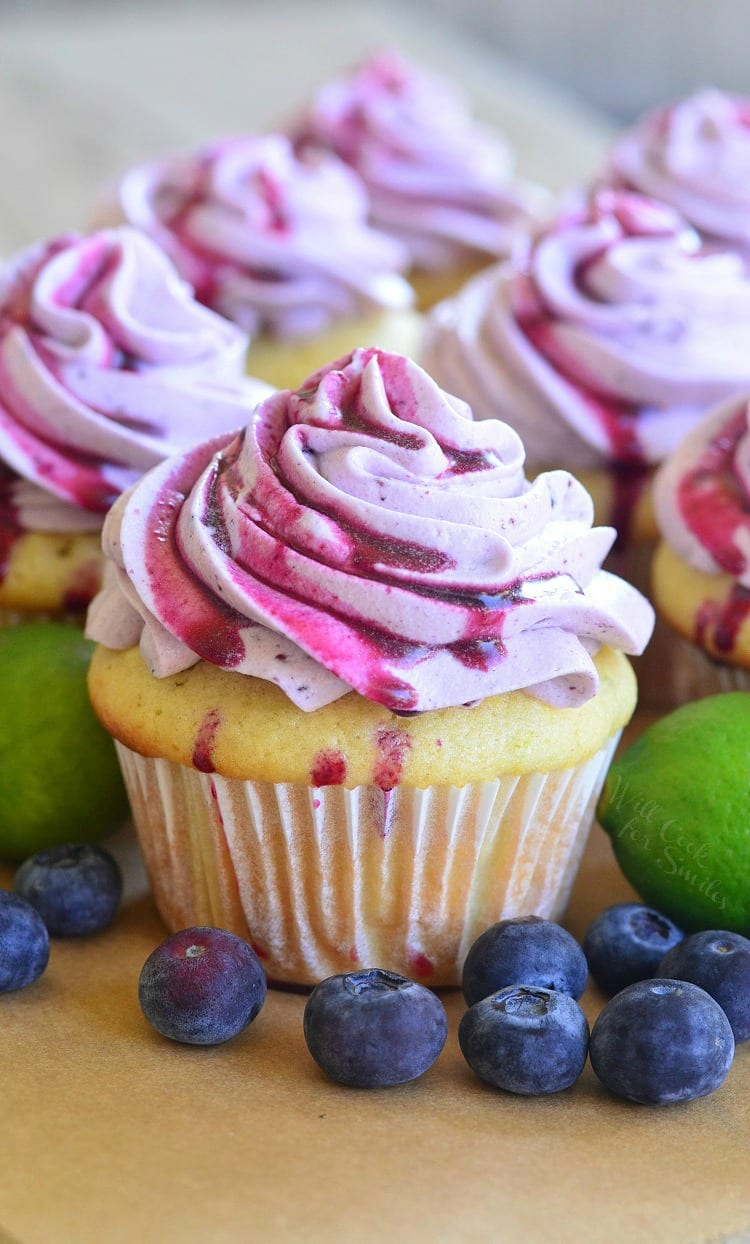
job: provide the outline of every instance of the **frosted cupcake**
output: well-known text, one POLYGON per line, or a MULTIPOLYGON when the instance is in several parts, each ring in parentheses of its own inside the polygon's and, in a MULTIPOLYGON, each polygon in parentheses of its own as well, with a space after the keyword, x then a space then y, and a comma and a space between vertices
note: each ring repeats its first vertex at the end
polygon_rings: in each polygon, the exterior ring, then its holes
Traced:
POLYGON ((579 473, 594 497, 597 519, 616 526, 629 577, 645 585, 655 530, 650 486, 653 470, 712 405, 750 384, 750 280, 737 254, 704 252, 698 235, 670 208, 634 194, 604 190, 564 213, 538 235, 525 262, 497 267, 471 280, 455 299, 443 303, 430 315, 421 359, 441 385, 470 402, 476 418, 505 417, 524 438, 530 470, 562 465, 579 473))
POLYGON ((693 429, 658 473, 655 486, 656 511, 662 538, 655 555, 653 570, 653 595, 659 611, 674 630, 671 661, 664 673, 663 688, 671 703, 679 703, 724 690, 750 690, 750 405, 747 393, 716 408, 693 429))
POLYGON ((99 586, 103 562, 100 545, 103 516, 120 493, 161 459, 209 435, 244 425, 254 402, 269 392, 268 386, 244 380, 245 336, 237 328, 197 304, 164 255, 146 237, 123 228, 83 237, 66 235, 23 251, 0 270, 0 620, 8 624, 28 615, 81 615, 99 586))
POLYGON ((549 203, 546 192, 514 177, 512 151, 502 135, 474 119, 461 93, 448 82, 388 51, 376 54, 348 76, 325 84, 290 128, 300 147, 320 147, 334 152, 358 172, 370 192, 373 223, 406 245, 410 258, 410 278, 424 309, 456 290, 476 270, 510 254, 549 203))
POLYGON ((91 666, 90 691, 98 715, 115 738, 157 903, 169 927, 215 922, 251 938, 273 979, 307 983, 372 962, 440 984, 457 982, 466 950, 480 930, 499 917, 531 912, 558 917, 563 912, 608 760, 635 703, 635 679, 623 651, 639 652, 650 634, 653 611, 634 589, 599 568, 615 533, 591 527, 592 505, 584 489, 564 471, 525 480, 521 442, 509 426, 471 421, 470 410, 403 357, 366 349, 312 377, 298 393, 283 392, 262 403, 243 435, 215 440, 157 468, 112 508, 103 542, 117 573, 89 610, 88 634, 100 643, 91 666))
POLYGON ((746 259, 750 256, 750 99, 730 95, 710 88, 651 111, 617 139, 610 153, 605 179, 636 190, 672 205, 699 231, 705 242, 723 249, 738 249, 746 259))
POLYGON ((421 320, 411 309, 415 294, 402 274, 409 260, 405 246, 368 224, 368 196, 360 179, 337 158, 323 153, 296 156, 286 136, 266 135, 218 140, 188 155, 135 168, 122 178, 104 215, 131 223, 155 239, 194 288, 199 300, 236 323, 252 337, 247 370, 279 388, 294 387, 320 365, 364 343, 410 352, 417 342, 421 320))

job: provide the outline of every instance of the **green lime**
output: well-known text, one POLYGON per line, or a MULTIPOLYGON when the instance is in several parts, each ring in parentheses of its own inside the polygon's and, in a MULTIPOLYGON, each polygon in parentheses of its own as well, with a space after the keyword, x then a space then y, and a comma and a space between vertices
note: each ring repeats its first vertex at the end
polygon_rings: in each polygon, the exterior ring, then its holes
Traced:
POLYGON ((63 842, 84 842, 101 838, 121 825, 127 814, 127 801, 113 745, 91 708, 86 690, 86 674, 93 647, 76 627, 54 622, 32 622, 0 630, 0 856, 17 861, 47 846, 63 842))
POLYGON ((733 930, 750 936, 750 693, 734 692, 696 701, 674 711, 649 727, 610 768, 598 807, 598 820, 609 834, 621 870, 645 902, 659 909, 686 931, 710 928, 733 930))

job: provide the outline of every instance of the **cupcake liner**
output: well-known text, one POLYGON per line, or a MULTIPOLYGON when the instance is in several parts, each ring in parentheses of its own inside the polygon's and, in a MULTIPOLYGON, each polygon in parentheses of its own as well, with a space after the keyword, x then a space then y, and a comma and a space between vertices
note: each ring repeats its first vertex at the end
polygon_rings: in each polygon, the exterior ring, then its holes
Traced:
POLYGON ((595 804, 619 734, 585 762, 571 769, 504 778, 460 787, 434 786, 425 790, 401 785, 386 793, 373 785, 356 788, 242 781, 200 772, 163 759, 147 758, 116 744, 158 910, 171 931, 197 924, 219 925, 251 941, 271 979, 304 985, 361 966, 381 966, 434 985, 458 984, 465 955, 476 936, 497 919, 531 913, 555 919, 563 914, 592 820, 595 804))

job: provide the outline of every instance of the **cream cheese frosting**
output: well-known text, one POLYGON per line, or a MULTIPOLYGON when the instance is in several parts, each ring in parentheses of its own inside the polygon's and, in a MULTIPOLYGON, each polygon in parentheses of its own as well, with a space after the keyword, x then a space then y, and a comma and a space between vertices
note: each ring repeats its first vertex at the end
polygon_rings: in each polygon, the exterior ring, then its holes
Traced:
POLYGON ((199 300, 235 322, 252 335, 264 330, 280 338, 301 338, 322 332, 338 320, 386 309, 411 307, 414 292, 401 274, 409 262, 404 245, 369 225, 367 190, 354 172, 331 154, 295 154, 288 137, 278 134, 220 139, 184 156, 135 167, 120 180, 103 215, 135 225, 155 239, 195 289, 199 300))
POLYGON ((211 434, 244 426, 254 403, 269 393, 269 386, 243 377, 247 338, 234 326, 195 302, 190 290, 154 243, 134 230, 125 228, 85 236, 65 235, 25 250, 0 270, 0 502, 0 522, 15 529, 70 532, 98 529, 110 504, 151 466, 211 434))
POLYGON ((605 180, 624 185, 672 205, 707 239, 746 251, 750 248, 750 100, 710 88, 651 111, 616 140, 610 152, 605 180))
POLYGON ((662 536, 678 556, 701 572, 730 574, 744 588, 750 589, 750 390, 718 406, 692 430, 657 474, 654 487, 654 499, 657 517, 662 536))
POLYGON ((750 383, 750 279, 738 254, 705 252, 697 234, 669 207, 625 191, 599 190, 585 203, 570 208, 538 234, 524 262, 497 266, 471 280, 457 296, 432 310, 420 359, 438 382, 470 403, 477 418, 507 418, 522 436, 532 466, 561 462, 576 468, 614 464, 639 465, 659 463, 710 406, 750 383))
POLYGON ((353 167, 365 182, 371 197, 373 222, 408 246, 412 266, 434 271, 453 267, 478 253, 490 260, 508 256, 526 228, 547 207, 547 193, 514 177, 512 152, 502 135, 473 119, 463 95, 451 84, 391 52, 378 52, 349 76, 326 83, 290 128, 299 146, 329 149, 353 167))
POLYGON ((363 349, 317 373, 297 392, 283 391, 262 402, 244 432, 208 442, 155 468, 113 507, 104 527, 103 545, 111 564, 106 585, 90 609, 86 633, 109 648, 139 647, 155 676, 175 674, 202 659, 217 666, 271 680, 305 711, 333 701, 352 689, 396 712, 416 712, 472 702, 518 688, 558 706, 574 706, 594 695, 599 681, 591 656, 603 645, 640 653, 652 631, 652 608, 634 588, 600 568, 615 536, 609 528, 592 528, 592 504, 586 490, 565 471, 525 479, 522 441, 510 427, 497 421, 474 422, 465 404, 443 392, 423 370, 403 356, 363 349))

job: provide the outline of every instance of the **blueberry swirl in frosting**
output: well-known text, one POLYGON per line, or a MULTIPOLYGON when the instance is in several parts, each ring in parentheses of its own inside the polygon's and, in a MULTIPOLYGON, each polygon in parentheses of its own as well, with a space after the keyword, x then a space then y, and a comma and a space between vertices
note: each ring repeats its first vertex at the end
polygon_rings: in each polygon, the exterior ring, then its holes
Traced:
POLYGON ((737 254, 704 252, 697 234, 670 208, 629 192, 604 190, 565 213, 538 235, 525 262, 495 268, 469 282, 457 297, 435 308, 428 325, 421 359, 441 385, 470 402, 477 418, 502 417, 511 421, 523 437, 532 466, 561 462, 576 468, 614 464, 653 464, 663 459, 710 406, 750 382, 750 280, 737 254))
POLYGON ((650 112, 617 139, 610 153, 604 180, 640 191, 674 206, 708 241, 728 248, 739 248, 746 256, 750 251, 750 99, 730 95, 715 89, 706 89, 650 112))
POLYGON ((494 259, 507 256, 526 227, 537 218, 547 201, 544 191, 514 178, 512 152, 502 136, 473 118, 462 95, 451 84, 390 52, 378 52, 349 76, 326 84, 290 127, 301 148, 320 147, 334 152, 356 170, 367 186, 371 198, 373 222, 408 246, 412 266, 434 271, 452 267, 479 254, 494 259))
POLYGON ((268 386, 242 378, 247 340, 238 329, 198 304, 165 255, 147 238, 128 228, 84 236, 66 235, 24 251, 0 270, 0 466, 0 522, 10 529, 72 532, 101 527, 103 515, 120 493, 160 460, 209 435, 243 426, 254 403, 269 392, 268 386))
POLYGON ((401 274, 409 260, 403 245, 368 225, 368 195, 356 174, 335 157, 324 153, 296 156, 287 137, 272 134, 221 139, 185 156, 136 167, 123 177, 103 215, 138 226, 158 242, 196 291, 198 299, 235 322, 252 335, 262 330, 282 338, 308 337, 323 331, 338 320, 384 309, 404 309, 413 303, 413 291, 401 274))
POLYGON ((591 656, 603 643, 632 653, 642 650, 651 631, 652 609, 634 588, 599 568, 615 536, 611 529, 592 528, 592 505, 584 488, 565 472, 550 472, 529 483, 524 476, 522 443, 510 427, 495 421, 473 422, 466 405, 442 392, 428 375, 405 357, 364 349, 314 375, 300 391, 275 394, 260 405, 244 434, 208 443, 153 470, 113 508, 105 526, 104 548, 118 570, 89 612, 88 634, 109 648, 137 644, 156 676, 172 674, 202 660, 276 682, 301 709, 313 710, 353 689, 399 713, 459 705, 520 688, 555 705, 576 705, 594 694, 598 680, 591 656))

